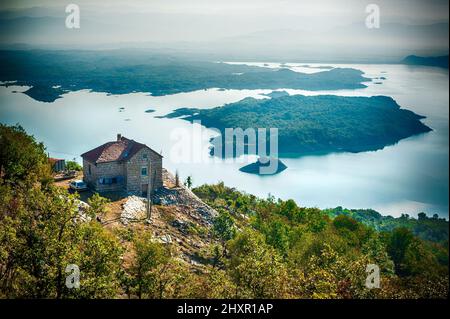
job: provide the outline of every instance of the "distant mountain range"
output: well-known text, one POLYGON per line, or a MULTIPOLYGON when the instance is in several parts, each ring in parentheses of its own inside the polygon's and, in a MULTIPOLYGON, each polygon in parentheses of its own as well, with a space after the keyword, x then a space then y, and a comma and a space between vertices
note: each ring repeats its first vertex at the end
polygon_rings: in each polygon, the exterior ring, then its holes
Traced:
POLYGON ((256 32, 250 34, 218 40, 212 47, 224 47, 222 52, 233 51, 235 47, 239 49, 240 55, 246 55, 250 57, 255 52, 264 53, 271 60, 282 57, 287 61, 299 62, 307 60, 313 62, 324 62, 329 61, 336 62, 375 63, 395 63, 400 58, 408 55, 412 52, 425 56, 447 54, 449 45, 449 23, 438 23, 426 25, 410 25, 395 23, 385 23, 378 29, 369 29, 362 23, 333 28, 327 31, 312 31, 283 29, 279 30, 271 30, 256 32))
POLYGON ((284 27, 253 32, 247 29, 224 31, 222 25, 210 17, 166 14, 162 15, 151 14, 119 15, 106 18, 97 13, 83 11, 82 27, 74 31, 64 27, 65 15, 63 10, 51 10, 47 11, 42 8, 35 8, 22 11, 0 11, 0 48, 5 49, 24 49, 29 48, 52 49, 95 49, 140 48, 178 52, 188 55, 202 55, 214 60, 241 61, 287 61, 377 63, 394 63, 413 52, 418 55, 426 56, 447 54, 449 45, 449 23, 419 24, 383 23, 379 29, 368 29, 364 23, 354 23, 324 30, 307 30, 284 27), (207 28, 217 30, 216 35, 211 36, 211 32, 203 34, 207 28))

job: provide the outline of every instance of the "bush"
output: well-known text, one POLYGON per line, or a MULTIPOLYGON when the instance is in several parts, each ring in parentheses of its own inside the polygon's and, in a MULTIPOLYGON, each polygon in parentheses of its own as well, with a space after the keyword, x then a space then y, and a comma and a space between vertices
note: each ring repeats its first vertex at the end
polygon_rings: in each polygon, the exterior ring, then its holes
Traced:
POLYGON ((82 166, 76 162, 74 161, 67 161, 66 164, 66 168, 67 170, 82 171, 82 166))

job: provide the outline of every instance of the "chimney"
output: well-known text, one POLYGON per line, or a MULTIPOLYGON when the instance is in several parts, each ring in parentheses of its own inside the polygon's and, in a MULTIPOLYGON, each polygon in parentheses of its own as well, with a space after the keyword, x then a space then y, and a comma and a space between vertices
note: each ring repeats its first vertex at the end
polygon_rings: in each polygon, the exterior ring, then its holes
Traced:
POLYGON ((122 135, 121 134, 117 134, 117 141, 120 141, 122 137, 122 135))

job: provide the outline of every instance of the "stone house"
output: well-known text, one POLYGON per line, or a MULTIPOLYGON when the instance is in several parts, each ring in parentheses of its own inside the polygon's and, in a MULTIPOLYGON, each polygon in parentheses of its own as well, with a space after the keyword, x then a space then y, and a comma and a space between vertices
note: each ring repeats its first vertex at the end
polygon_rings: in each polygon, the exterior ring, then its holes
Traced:
POLYGON ((83 162, 83 170, 84 180, 90 188, 98 192, 119 191, 124 191, 131 194, 146 196, 149 189, 153 191, 163 186, 162 175, 162 156, 144 144, 139 143, 133 140, 125 138, 118 134, 116 141, 108 142, 81 155, 83 162))

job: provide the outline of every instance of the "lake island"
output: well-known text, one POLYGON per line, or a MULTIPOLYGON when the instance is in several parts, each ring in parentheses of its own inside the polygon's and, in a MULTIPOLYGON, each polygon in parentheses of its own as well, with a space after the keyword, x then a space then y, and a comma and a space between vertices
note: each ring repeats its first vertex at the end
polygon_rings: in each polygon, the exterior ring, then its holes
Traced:
POLYGON ((205 127, 219 129, 223 134, 226 128, 240 128, 244 130, 248 128, 278 128, 279 133, 278 142, 280 155, 286 156, 299 156, 309 154, 322 154, 334 152, 357 152, 377 150, 396 143, 405 138, 418 134, 429 132, 432 129, 421 122, 424 117, 406 109, 402 109, 392 98, 384 96, 364 97, 350 97, 330 95, 312 96, 293 95, 267 99, 246 98, 238 102, 210 109, 180 108, 165 116, 169 118, 179 117, 189 121, 200 120, 205 127))

